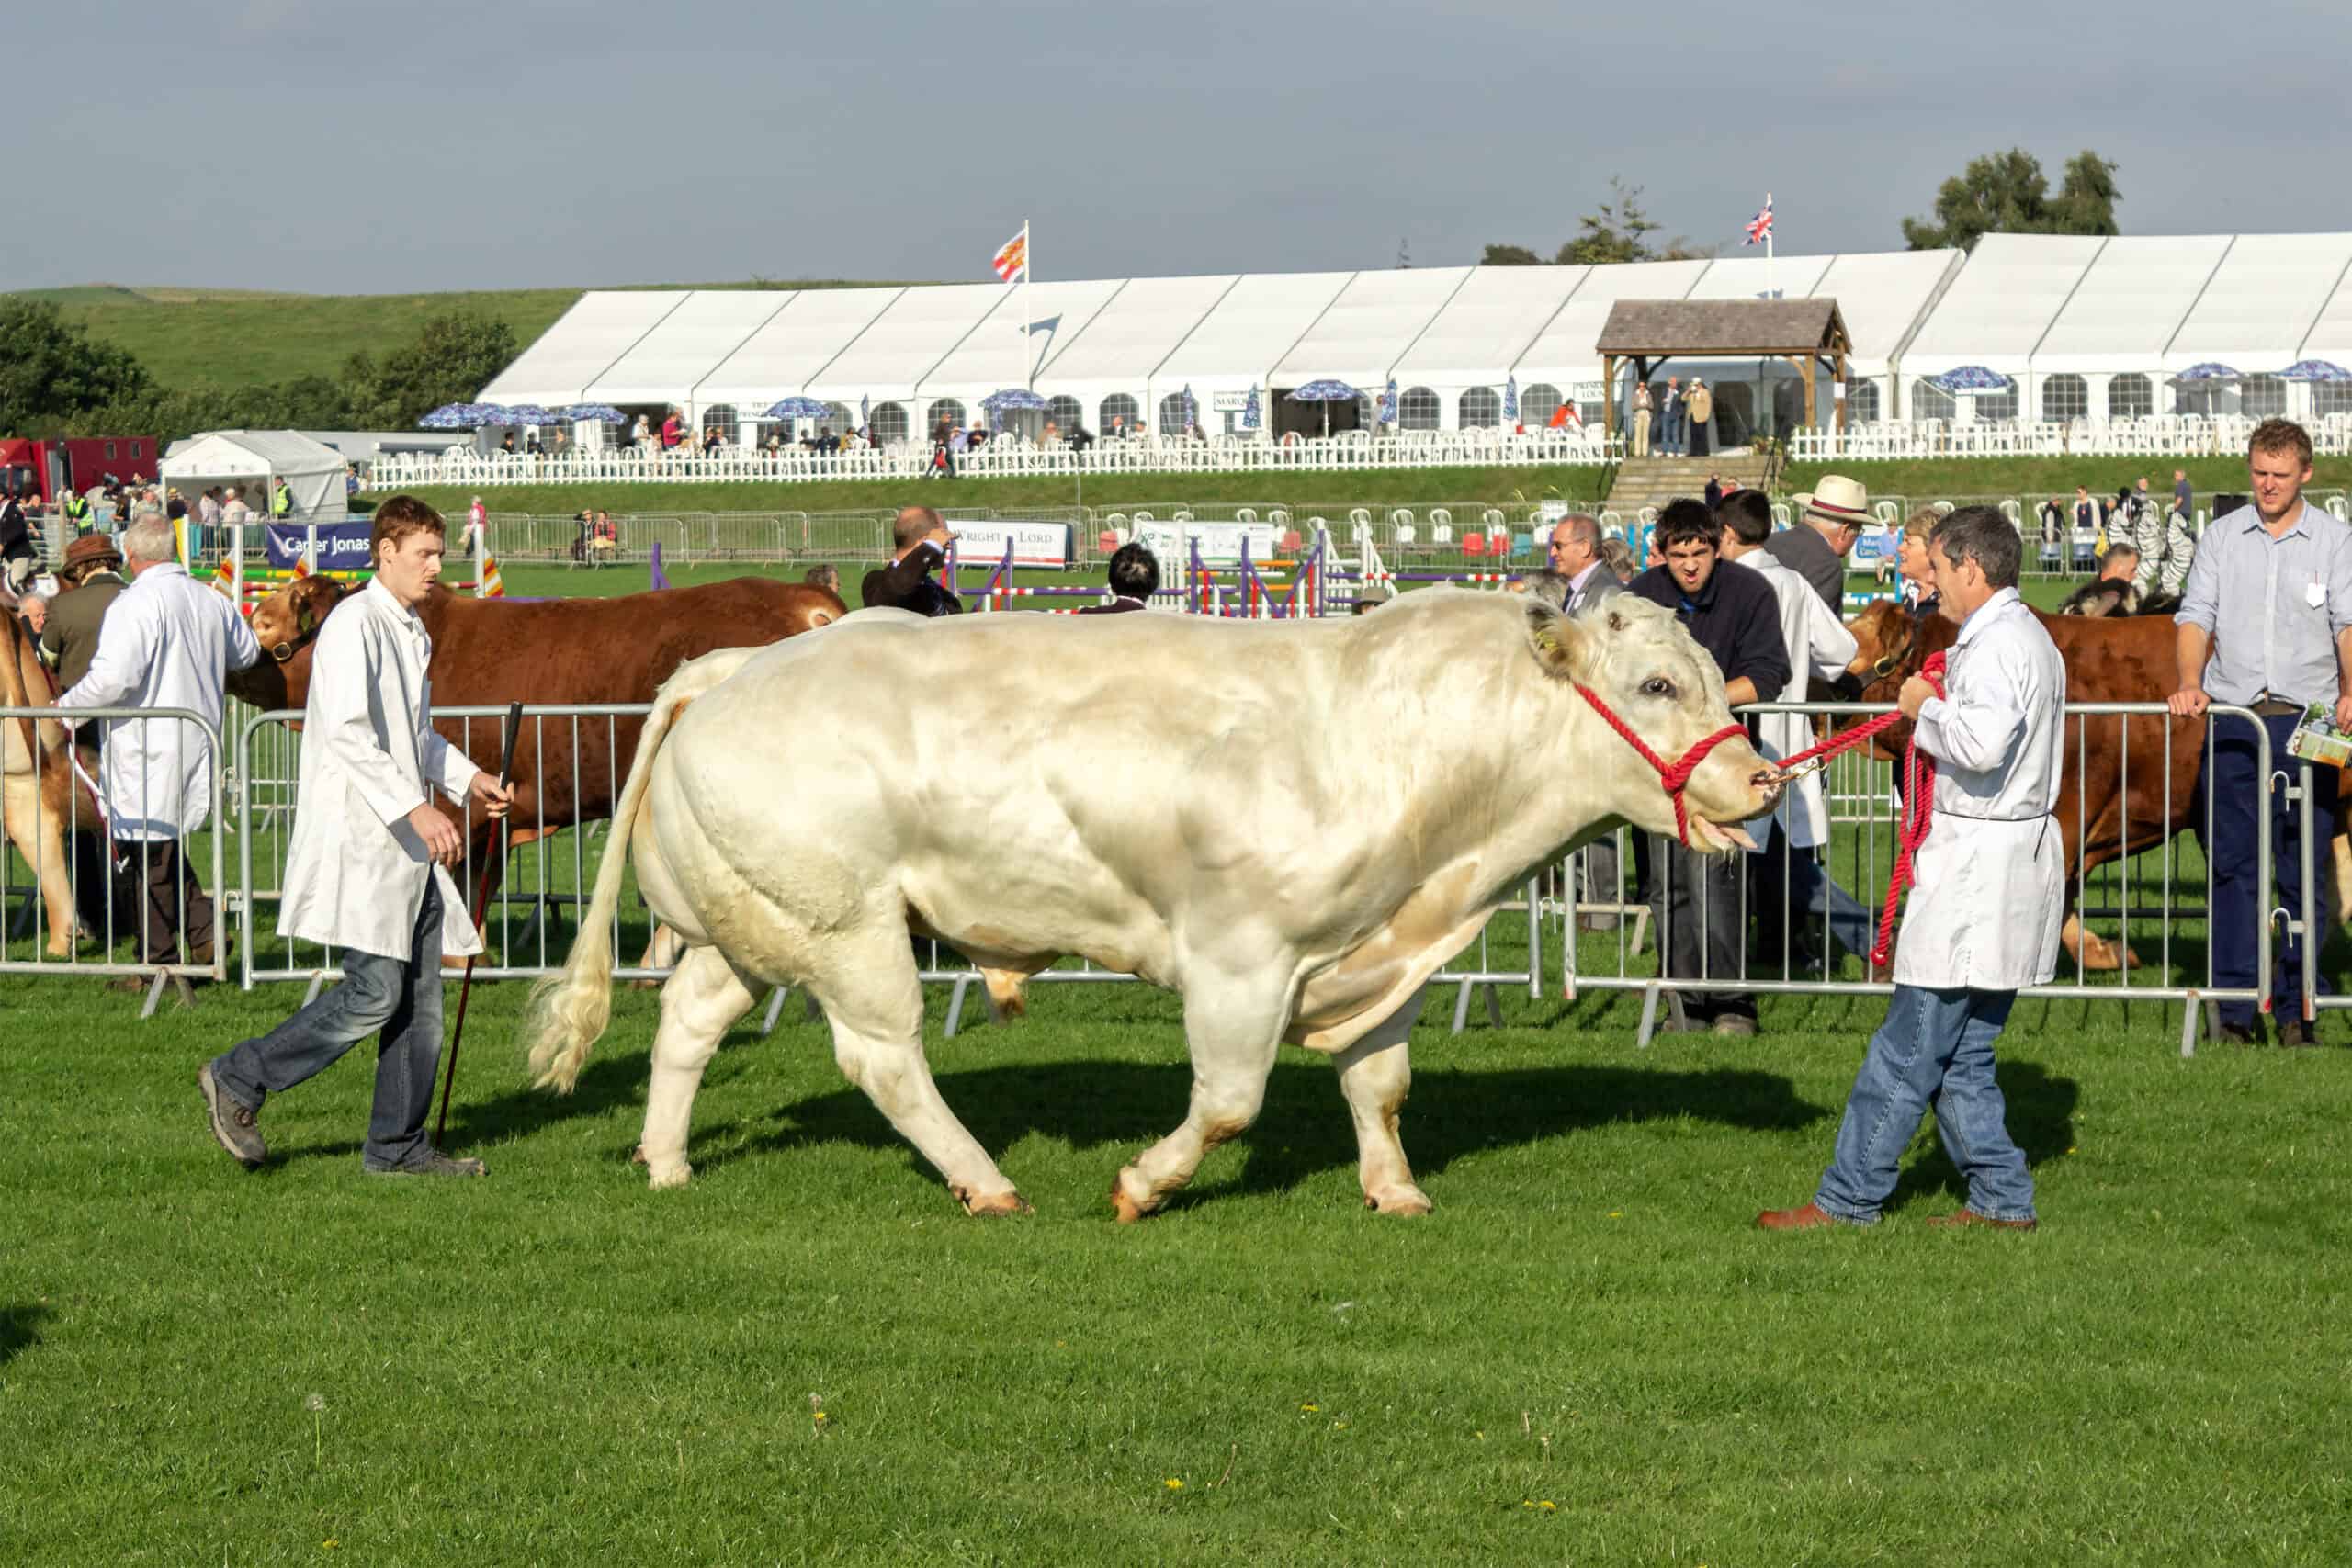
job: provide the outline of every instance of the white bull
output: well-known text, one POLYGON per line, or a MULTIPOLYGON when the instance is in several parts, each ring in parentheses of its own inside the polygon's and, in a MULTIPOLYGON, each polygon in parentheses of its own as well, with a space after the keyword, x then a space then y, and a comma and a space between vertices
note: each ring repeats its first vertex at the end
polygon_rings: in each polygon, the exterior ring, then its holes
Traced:
MULTIPOLYGON (((1623 595, 1577 620, 1519 598, 1430 590, 1350 621, 1238 625, 1152 614, 1077 622, 1041 615, 974 616, 945 624, 874 611, 765 649, 713 654, 683 669, 655 700, 568 967, 535 992, 530 1062, 541 1083, 569 1090, 609 1018, 608 928, 631 843, 647 903, 688 945, 663 993, 641 1152, 655 1188, 684 1183, 690 1103, 723 1032, 771 985, 803 985, 830 1018, 838 1064, 976 1214, 1021 1210, 1020 1195, 940 1098, 919 1042, 923 1003, 909 933, 936 935, 984 966, 1025 973, 1074 954, 1179 991, 1195 1076, 1186 1121, 1120 1171, 1111 1197, 1122 1221, 1149 1213, 1192 1177, 1207 1150, 1252 1123, 1281 1042, 1330 1055, 1358 1133, 1365 1201, 1381 1213, 1425 1213, 1397 1134, 1409 1078, 1406 1038, 1424 985, 1539 863, 1623 820, 1672 834, 1675 808, 1656 771, 1577 693, 1587 685, 1668 764, 1731 723, 1719 672, 1668 612, 1623 595)), ((1713 850, 1746 840, 1736 824, 1771 807, 1778 785, 1767 763, 1736 735, 1707 755, 1687 784, 1691 842, 1713 850)))

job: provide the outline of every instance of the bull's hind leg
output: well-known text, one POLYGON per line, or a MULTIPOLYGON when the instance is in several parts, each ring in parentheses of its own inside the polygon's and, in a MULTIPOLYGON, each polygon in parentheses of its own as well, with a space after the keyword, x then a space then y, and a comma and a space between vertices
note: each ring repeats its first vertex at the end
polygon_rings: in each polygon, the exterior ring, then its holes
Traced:
POLYGON ((1360 1144, 1360 1178, 1367 1206, 1383 1214, 1409 1215, 1428 1213, 1432 1204, 1414 1182, 1399 1134, 1399 1116, 1410 1085, 1408 1037, 1427 989, 1423 987, 1388 1018, 1334 1058, 1343 1094, 1348 1101, 1360 1144))
POLYGON ((685 1155, 692 1105, 703 1074, 726 1030, 752 1005, 753 992, 726 957, 715 947, 688 949, 662 989, 660 1021, 652 1049, 651 1077, 640 1154, 649 1168, 650 1187, 661 1189, 684 1185, 692 1172, 685 1155))
POLYGON ((1162 1206, 1168 1195, 1188 1183, 1209 1150, 1246 1131, 1258 1115, 1290 1006, 1290 995, 1252 995, 1242 979, 1204 976, 1186 984, 1185 1027, 1194 1073, 1190 1105, 1184 1122, 1120 1171, 1110 1194, 1117 1218, 1123 1224, 1135 1222, 1162 1206))
POLYGON ((38 801, 31 776, 15 773, 0 784, 0 818, 5 818, 5 831, 28 866, 35 868, 36 890, 46 913, 46 954, 51 958, 71 957, 78 927, 68 865, 64 851, 63 816, 56 800, 38 801))
POLYGON ((807 985, 831 1023, 837 1064, 847 1079, 862 1089, 898 1132, 941 1174, 951 1192, 975 1216, 1023 1213, 1029 1207, 943 1100, 930 1072, 920 1039, 922 1010, 921 985, 904 926, 880 923, 887 935, 838 945, 825 974, 808 976, 807 985))

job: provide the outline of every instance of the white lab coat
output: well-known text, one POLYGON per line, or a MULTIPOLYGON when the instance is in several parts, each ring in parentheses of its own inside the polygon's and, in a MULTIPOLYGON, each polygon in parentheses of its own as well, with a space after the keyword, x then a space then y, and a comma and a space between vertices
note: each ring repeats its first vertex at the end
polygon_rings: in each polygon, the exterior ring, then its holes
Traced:
POLYGON ((482 950, 462 898, 447 869, 435 865, 406 815, 428 800, 427 781, 462 802, 478 769, 430 728, 430 639, 422 621, 375 580, 325 621, 316 642, 306 708, 296 817, 284 878, 278 929, 284 936, 405 960, 428 876, 438 880, 444 907, 443 953, 463 956, 482 950))
MULTIPOLYGON (((105 610, 95 657, 80 681, 59 699, 60 707, 180 707, 198 712, 220 733, 228 671, 251 666, 261 655, 251 631, 226 595, 193 581, 180 565, 166 562, 145 569, 105 610)), ((209 814, 216 757, 210 742, 187 720, 109 719, 106 725, 100 782, 111 835, 118 840, 161 842, 198 830, 209 814)))
MULTIPOLYGON (((1759 549, 1740 556, 1737 561, 1764 576, 1775 594, 1782 639, 1792 677, 1784 700, 1803 700, 1808 676, 1830 682, 1844 673, 1859 652, 1856 640, 1805 580, 1766 551, 1759 549)), ((1809 773, 1783 793, 1771 816, 1792 845, 1806 849, 1827 841, 1829 826, 1820 774, 1809 773)), ((1758 750, 1770 761, 1778 761, 1815 743, 1809 719, 1798 714, 1766 714, 1758 717, 1758 750)), ((1767 852, 1770 835, 1759 835, 1753 853, 1767 852)))
POLYGON ((1933 821, 1917 854, 1894 963, 1895 982, 1926 987, 2011 990, 2052 979, 2064 907, 2064 870, 2061 837, 2052 813, 2058 795, 2064 744, 2064 663, 2049 635, 2014 590, 2002 590, 1968 618, 1948 656, 1947 695, 1924 704, 1915 728, 1920 747, 1938 760, 1933 821))

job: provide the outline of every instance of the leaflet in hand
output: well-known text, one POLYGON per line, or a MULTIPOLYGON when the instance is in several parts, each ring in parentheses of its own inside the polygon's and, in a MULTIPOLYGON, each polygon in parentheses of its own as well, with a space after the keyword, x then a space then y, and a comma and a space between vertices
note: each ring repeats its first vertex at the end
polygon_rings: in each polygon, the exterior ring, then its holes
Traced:
POLYGON ((2334 721, 2334 704, 2315 702, 2308 705, 2290 739, 2288 750, 2291 756, 2319 764, 2341 767, 2352 762, 2352 732, 2337 728, 2334 721))

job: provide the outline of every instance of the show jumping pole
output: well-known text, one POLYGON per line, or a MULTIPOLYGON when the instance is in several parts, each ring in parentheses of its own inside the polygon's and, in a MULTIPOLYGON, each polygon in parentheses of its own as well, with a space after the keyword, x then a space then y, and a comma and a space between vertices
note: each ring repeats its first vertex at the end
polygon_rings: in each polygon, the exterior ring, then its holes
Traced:
MULTIPOLYGON (((468 955, 461 983, 459 1001, 448 1051, 448 1069, 444 1083, 433 1145, 442 1148, 474 969, 480 953, 468 955)), ((523 702, 510 704, 499 781, 502 790, 510 784, 522 718, 523 702)), ((478 934, 484 917, 489 890, 492 884, 492 866, 484 865, 473 900, 469 916, 478 934)), ((512 829, 511 815, 501 818, 497 861, 502 868, 512 829)))

